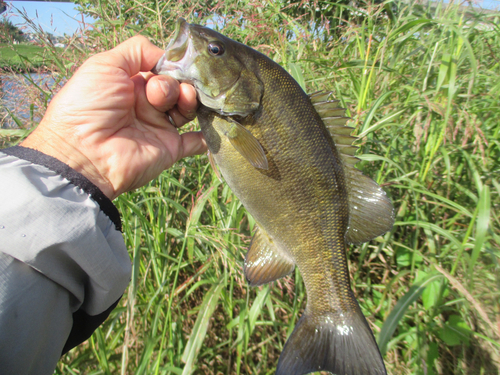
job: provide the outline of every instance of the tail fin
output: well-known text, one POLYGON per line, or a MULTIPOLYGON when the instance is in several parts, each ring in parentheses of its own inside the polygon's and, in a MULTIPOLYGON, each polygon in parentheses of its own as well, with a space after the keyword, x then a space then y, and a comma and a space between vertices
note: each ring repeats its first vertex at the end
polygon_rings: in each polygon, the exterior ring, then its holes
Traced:
POLYGON ((319 316, 304 314, 297 324, 293 332, 286 343, 278 364, 276 375, 302 375, 317 371, 328 371, 337 375, 387 375, 385 366, 374 337, 359 307, 358 306, 355 312, 334 316, 332 312, 319 316))

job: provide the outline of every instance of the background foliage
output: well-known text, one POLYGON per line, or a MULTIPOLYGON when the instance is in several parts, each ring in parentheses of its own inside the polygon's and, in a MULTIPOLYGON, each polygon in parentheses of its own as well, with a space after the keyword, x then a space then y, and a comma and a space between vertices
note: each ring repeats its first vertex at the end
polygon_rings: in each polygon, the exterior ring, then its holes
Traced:
POLYGON ((24 40, 24 33, 20 29, 13 25, 11 21, 7 19, 2 19, 0 22, 0 43, 13 42, 19 42, 24 40))
MULTIPOLYGON (((107 49, 140 32, 159 46, 166 46, 178 15, 191 22, 208 25, 263 52, 288 69, 307 91, 331 90, 352 117, 362 160, 357 166, 384 186, 398 211, 393 231, 363 246, 348 249, 354 291, 378 341, 390 374, 498 374, 500 359, 500 239, 499 222, 500 42, 499 15, 460 8, 454 4, 412 5, 397 2, 263 1, 112 1, 77 0, 83 11, 98 18, 92 31, 75 38, 64 53, 53 54, 52 65, 59 82, 67 78, 87 55, 107 49)), ((185 159, 147 186, 119 197, 115 202, 123 216, 125 238, 134 265, 130 287, 109 320, 87 342, 66 355, 58 366, 57 374, 273 374, 280 353, 305 305, 306 294, 299 273, 268 286, 249 289, 242 273, 242 263, 255 223, 226 185, 213 176, 205 156, 185 159)), ((46 88, 48 98, 57 88, 46 88)))

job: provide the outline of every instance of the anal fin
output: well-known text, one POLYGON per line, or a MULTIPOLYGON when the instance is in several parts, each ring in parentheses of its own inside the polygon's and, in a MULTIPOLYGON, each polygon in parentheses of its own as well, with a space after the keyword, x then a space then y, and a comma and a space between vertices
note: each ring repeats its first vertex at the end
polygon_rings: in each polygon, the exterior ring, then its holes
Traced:
POLYGON ((255 286, 262 285, 281 278, 287 275, 293 271, 295 266, 294 262, 282 251, 280 251, 276 245, 264 230, 258 228, 254 235, 248 252, 245 259, 244 270, 246 278, 251 286, 255 286))

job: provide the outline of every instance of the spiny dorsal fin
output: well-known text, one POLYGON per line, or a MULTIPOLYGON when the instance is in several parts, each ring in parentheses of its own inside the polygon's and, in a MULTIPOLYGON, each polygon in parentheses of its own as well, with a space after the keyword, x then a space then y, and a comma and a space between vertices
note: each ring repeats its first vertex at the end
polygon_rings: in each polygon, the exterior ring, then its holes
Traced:
POLYGON ((340 118, 342 122, 337 123, 338 117, 334 117, 336 118, 324 118, 322 119, 325 124, 330 131, 330 132, 334 132, 335 134, 348 136, 353 132, 354 128, 347 126, 344 125, 346 121, 350 119, 351 118, 346 117, 340 118), (332 121, 329 120, 332 119, 332 121))
POLYGON ((366 242, 389 231, 392 227, 394 220, 393 206, 383 190, 377 183, 353 166, 360 160, 354 156, 358 147, 351 145, 358 138, 350 136, 353 129, 345 125, 350 118, 344 116, 345 109, 337 107, 339 100, 330 100, 331 92, 316 92, 308 96, 330 133, 343 162, 349 199, 349 225, 346 237, 346 242, 357 244, 366 242))
POLYGON ((314 104, 315 107, 317 112, 319 113, 322 118, 333 117, 337 117, 342 118, 342 117, 345 113, 345 109, 337 106, 335 105, 339 102, 335 100, 336 101, 327 101, 322 103, 318 103, 314 104))
POLYGON ((244 267, 244 271, 246 278, 251 286, 256 286, 265 284, 279 279, 287 275, 293 271, 295 266, 294 262, 284 252, 280 250, 264 230, 258 227, 254 235, 248 252, 245 259, 244 267))
POLYGON ((360 159, 354 156, 351 156, 346 154, 342 154, 340 155, 344 163, 350 166, 354 166, 356 164, 360 161, 360 159))
POLYGON ((342 157, 342 154, 349 156, 354 156, 358 148, 357 146, 347 145, 336 145, 337 147, 337 149, 341 154, 342 157))
MULTIPOLYGON (((336 145, 351 145, 357 138, 350 136, 351 132, 355 129, 351 127, 345 126, 350 117, 345 117, 345 109, 338 106, 339 100, 330 100, 332 92, 316 92, 309 95, 311 101, 316 111, 320 116, 323 122, 329 131, 336 145)), ((348 155, 353 155, 350 151, 349 149, 348 155)), ((342 149, 338 150, 343 153, 342 149)))
POLYGON ((309 94, 310 99, 313 104, 318 103, 316 102, 321 102, 325 101, 329 98, 332 93, 333 92, 316 91, 316 92, 309 94))

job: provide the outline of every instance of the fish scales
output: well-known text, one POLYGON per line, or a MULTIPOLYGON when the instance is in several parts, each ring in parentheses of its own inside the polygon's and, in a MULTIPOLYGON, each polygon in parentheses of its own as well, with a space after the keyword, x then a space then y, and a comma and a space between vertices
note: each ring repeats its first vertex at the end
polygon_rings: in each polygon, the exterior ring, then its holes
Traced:
MULTIPOLYGON (((214 155, 226 181, 258 223, 267 230, 268 234, 293 252, 292 256, 301 271, 311 303, 307 307, 314 305, 324 309, 323 303, 335 308, 347 298, 338 298, 346 291, 345 284, 349 285, 347 267, 335 270, 321 265, 333 262, 346 266, 344 236, 347 226, 347 202, 343 172, 339 156, 335 154, 335 150, 322 122, 318 117, 308 98, 292 78, 282 74, 281 67, 272 66, 262 59, 259 63, 259 74, 264 85, 264 95, 262 99, 262 108, 247 129, 261 142, 271 166, 268 171, 248 167, 248 163, 232 146, 229 141, 219 135, 204 115, 198 117, 208 144, 219 142, 225 147, 214 155), (324 262, 318 262, 321 268, 311 262, 311 249, 316 253, 318 249, 323 249, 324 262), (273 106, 273 100, 276 96, 285 98, 281 103, 273 106), (293 121, 284 122, 281 115, 285 111, 293 121), (323 283, 323 288, 311 287, 312 282, 323 283), (324 301, 331 295, 337 295, 330 301, 324 301), (270 195, 268 199, 263 196, 263 192, 270 195), (323 293, 329 289, 335 289, 330 293, 323 293), (335 227, 330 223, 339 223, 335 227), (280 210, 277 216, 275 209, 280 210)), ((221 121, 225 121, 224 117, 213 114, 221 121)))
MULTIPOLYGON (((344 375, 386 375, 385 367, 372 333, 351 290, 346 255, 346 243, 351 230, 356 241, 366 241, 388 230, 392 224, 392 207, 377 184, 344 164, 341 155, 312 100, 283 68, 264 55, 209 29, 189 24, 182 19, 178 22, 175 35, 164 56, 157 64, 156 73, 169 75, 181 81, 193 84, 202 104, 198 110, 198 119, 214 162, 218 165, 225 180, 257 222, 257 229, 245 261, 245 273, 251 285, 260 285, 280 278, 293 271, 294 266, 298 267, 306 286, 307 302, 305 311, 288 340, 279 359, 276 375, 300 375, 322 370, 344 375), (358 211, 363 202, 363 188, 367 194, 368 207, 387 224, 366 231, 361 226, 349 228, 350 222, 364 222, 358 211), (350 185, 357 189, 355 194, 350 194, 350 185), (357 177, 356 183, 347 179, 357 177)), ((318 104, 326 107, 325 113, 341 113, 338 108, 328 109, 328 102, 318 104)))

